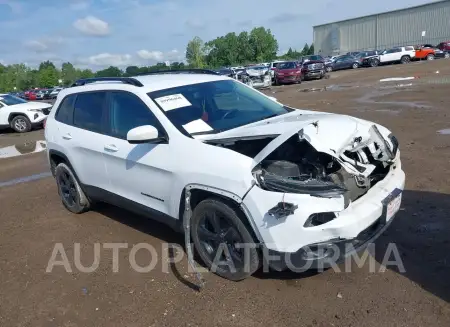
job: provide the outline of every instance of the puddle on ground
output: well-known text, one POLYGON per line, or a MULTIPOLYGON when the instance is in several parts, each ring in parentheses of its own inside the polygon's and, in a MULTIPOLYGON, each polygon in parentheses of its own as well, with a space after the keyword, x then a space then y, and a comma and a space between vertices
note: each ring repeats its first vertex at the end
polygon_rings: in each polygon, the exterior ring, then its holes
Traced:
POLYGON ((443 129, 436 132, 439 134, 446 135, 450 135, 450 128, 446 128, 448 129, 443 129))
POLYGON ((389 95, 399 92, 398 90, 389 90, 383 91, 377 90, 366 94, 355 100, 357 102, 367 104, 371 104, 388 105, 406 107, 420 109, 427 109, 431 107, 423 103, 418 102, 404 101, 383 101, 381 97, 389 95))
POLYGON ((0 183, 0 188, 3 187, 10 186, 33 181, 45 178, 52 176, 51 172, 45 172, 37 174, 36 174, 24 177, 17 178, 12 180, 1 182, 0 183))
POLYGON ((1 148, 0 149, 0 159, 7 158, 15 157, 28 154, 41 152, 42 151, 46 150, 46 142, 41 140, 39 141, 27 142, 22 144, 18 144, 1 148))

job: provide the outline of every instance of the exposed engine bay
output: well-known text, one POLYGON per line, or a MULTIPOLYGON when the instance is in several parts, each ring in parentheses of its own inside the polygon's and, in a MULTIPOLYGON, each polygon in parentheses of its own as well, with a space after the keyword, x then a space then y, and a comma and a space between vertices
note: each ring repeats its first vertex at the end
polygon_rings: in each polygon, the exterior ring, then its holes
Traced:
MULTIPOLYGON (((374 141, 364 143, 361 138, 355 138, 352 142, 338 158, 326 153, 319 152, 300 134, 295 134, 277 148, 263 160, 255 166, 252 172, 259 186, 263 189, 275 192, 306 194, 319 197, 337 197, 344 196, 346 204, 357 199, 363 195, 374 185, 385 177, 389 171, 397 146, 392 150, 386 142, 374 141), (352 171, 344 168, 351 165, 352 171)), ((213 141, 218 145, 232 150, 253 158, 276 137, 269 136, 264 138, 254 139, 236 140, 229 142, 213 141)), ((374 135, 374 139, 378 139, 380 135, 374 135)))

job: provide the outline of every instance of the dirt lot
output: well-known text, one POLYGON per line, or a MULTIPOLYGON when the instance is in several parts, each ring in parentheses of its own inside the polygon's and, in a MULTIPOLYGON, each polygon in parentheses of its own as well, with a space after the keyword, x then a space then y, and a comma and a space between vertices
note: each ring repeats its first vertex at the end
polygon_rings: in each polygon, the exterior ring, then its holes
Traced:
MULTIPOLYGON (((0 136, 0 266, 0 326, 287 326, 450 326, 450 182, 450 135, 438 134, 439 130, 450 129, 450 60, 430 62, 337 72, 332 73, 330 79, 274 88, 266 92, 283 102, 294 107, 348 114, 375 121, 388 127, 399 137, 407 183, 402 208, 391 227, 377 242, 375 257, 378 262, 382 262, 384 251, 390 242, 395 242, 399 250, 406 272, 400 273, 390 267, 384 272, 370 273, 368 264, 349 273, 335 273, 332 269, 320 274, 262 273, 241 282, 230 282, 211 274, 205 274, 206 286, 200 293, 192 289, 193 276, 187 274, 186 260, 170 266, 167 273, 158 268, 148 273, 138 273, 129 268, 129 249, 119 252, 119 272, 112 272, 112 250, 100 249, 100 267, 92 273, 81 273, 75 267, 74 253, 75 243, 81 243, 81 261, 86 266, 92 265, 94 254, 94 243, 116 242, 134 244, 145 242, 157 247, 159 256, 163 256, 162 243, 167 242, 183 243, 183 239, 164 226, 106 205, 83 215, 70 215, 61 204, 52 178, 39 175, 33 180, 16 184, 10 180, 48 171, 44 153, 16 155, 36 150, 33 142, 44 139, 42 130, 23 135, 7 133, 0 136), (62 266, 56 266, 50 274, 45 271, 55 244, 62 243, 74 272, 68 274, 62 266), (379 82, 380 78, 416 76, 414 80, 385 83, 379 82), (18 156, 1 160, 2 148, 18 144, 7 151, 18 156)), ((136 258, 143 267, 151 258, 140 252, 136 258)))

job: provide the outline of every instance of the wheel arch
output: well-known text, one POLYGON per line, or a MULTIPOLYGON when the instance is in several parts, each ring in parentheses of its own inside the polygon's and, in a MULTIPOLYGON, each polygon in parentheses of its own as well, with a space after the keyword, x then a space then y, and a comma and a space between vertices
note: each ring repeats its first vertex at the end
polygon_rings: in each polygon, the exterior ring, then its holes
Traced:
POLYGON ((27 118, 28 119, 29 119, 28 115, 26 113, 20 112, 12 112, 8 114, 8 120, 9 125, 13 119, 18 116, 23 116, 27 118))
POLYGON ((247 228, 256 242, 263 243, 262 238, 254 222, 248 209, 243 202, 243 199, 237 195, 231 192, 214 187, 198 184, 188 184, 184 188, 180 198, 180 202, 179 215, 181 224, 180 227, 184 226, 184 213, 186 204, 189 203, 191 211, 192 212, 199 203, 204 200, 210 198, 214 198, 219 199, 231 207, 237 212, 238 216, 247 228), (188 190, 191 196, 188 199, 185 195, 188 190))

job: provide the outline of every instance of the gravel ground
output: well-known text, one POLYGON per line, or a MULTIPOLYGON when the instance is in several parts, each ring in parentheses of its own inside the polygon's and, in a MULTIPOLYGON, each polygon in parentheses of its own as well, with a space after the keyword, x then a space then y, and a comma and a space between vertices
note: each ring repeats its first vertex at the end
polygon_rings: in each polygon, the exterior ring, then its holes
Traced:
MULTIPOLYGON (((16 184, 8 181, 49 171, 44 153, 24 154, 37 149, 31 144, 44 139, 42 130, 22 135, 4 132, 0 139, 0 326, 262 326, 450 326, 450 245, 449 241, 450 219, 450 135, 438 131, 450 129, 449 108, 450 60, 437 60, 432 62, 333 72, 328 80, 305 82, 300 85, 275 87, 264 92, 291 106, 352 115, 381 123, 393 131, 399 139, 403 165, 407 175, 407 183, 401 210, 390 228, 377 242, 375 254, 376 272, 370 272, 368 263, 361 268, 355 267, 351 273, 337 273, 331 270, 320 273, 261 273, 241 282, 230 282, 209 273, 204 274, 207 286, 199 293, 192 286, 197 281, 188 273, 186 260, 168 266, 162 244, 166 242, 183 244, 183 239, 164 226, 111 206, 101 205, 95 210, 82 215, 69 214, 61 205, 53 179, 49 177, 16 184), (90 273, 78 272, 74 255, 77 244, 81 245, 81 264, 89 267, 94 260, 94 243, 127 242, 130 248, 119 251, 119 272, 113 272, 111 250, 100 248, 99 268, 90 273), (157 268, 147 273, 138 273, 130 268, 129 258, 131 246, 143 242, 153 245, 160 259, 157 268), (394 242, 397 246, 406 272, 400 273, 394 265, 381 272, 380 267, 387 245, 394 242), (55 266, 50 274, 45 272, 56 242, 62 244, 73 272, 68 274, 62 266, 55 266), (409 81, 381 83, 380 78, 417 76, 409 81), (15 153, 17 157, 1 158, 1 153, 9 146, 7 153, 15 153)), ((151 260, 147 252, 141 250, 136 256, 138 264, 145 266, 151 260)))

